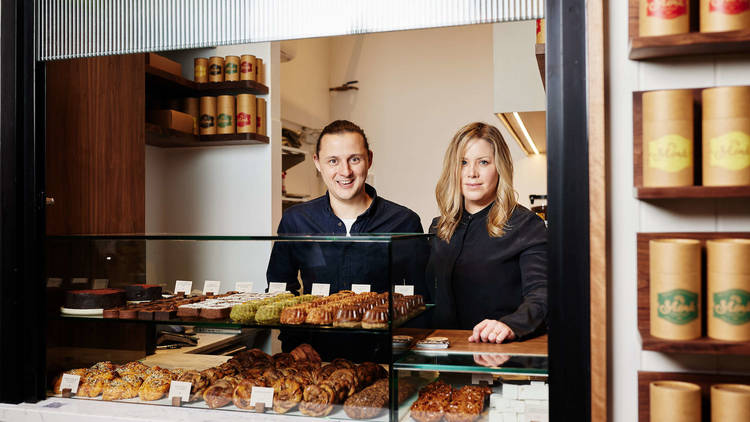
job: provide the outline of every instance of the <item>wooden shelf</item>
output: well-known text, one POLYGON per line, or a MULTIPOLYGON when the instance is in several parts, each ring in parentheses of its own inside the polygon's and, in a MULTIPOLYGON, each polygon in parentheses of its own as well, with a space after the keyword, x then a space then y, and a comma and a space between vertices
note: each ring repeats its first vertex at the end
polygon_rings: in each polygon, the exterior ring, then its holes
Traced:
POLYGON ((745 54, 750 53, 750 30, 704 33, 699 32, 698 12, 698 1, 691 1, 691 12, 690 33, 661 36, 639 37, 639 0, 629 0, 629 58, 633 60, 642 60, 686 56, 694 56, 720 54, 745 54))
POLYGON ((157 92, 161 96, 193 96, 191 97, 226 95, 250 94, 259 95, 266 95, 269 91, 267 86, 254 81, 219 82, 199 83, 184 78, 180 76, 169 73, 152 66, 146 65, 146 78, 147 94, 157 92))
MULTIPOLYGON (((704 245, 706 240, 721 238, 750 238, 750 232, 667 232, 663 233, 637 233, 637 269, 638 329, 642 338, 644 350, 656 351, 670 353, 712 354, 750 355, 750 342, 733 342, 716 340, 705 337, 696 340, 680 341, 664 340, 650 335, 650 311, 649 288, 650 284, 649 263, 649 241, 654 239, 667 238, 676 238, 695 239, 700 240, 704 245)), ((702 315, 704 320, 702 324, 702 332, 706 334, 705 311, 706 307, 704 302, 702 315)), ((702 291, 707 292, 705 278, 703 276, 702 291)), ((707 268, 704 261, 703 269, 707 268)))
POLYGON ((269 137, 252 133, 240 134, 204 135, 199 136, 161 127, 161 126, 150 123, 146 123, 146 144, 154 146, 167 148, 182 147, 200 147, 242 145, 269 144, 269 137))
POLYGON ((543 86, 546 92, 546 75, 545 66, 546 44, 535 44, 535 53, 542 82, 543 86))
POLYGON ((750 376, 746 375, 706 374, 663 372, 653 372, 639 371, 638 376, 638 422, 650 422, 650 383, 656 381, 675 381, 690 382, 701 386, 702 402, 702 421, 710 421, 710 385, 727 383, 740 384, 750 384, 750 376))
POLYGON ((694 166, 694 186, 676 187, 643 187, 643 161, 642 116, 643 112, 642 101, 643 91, 633 92, 633 149, 634 155, 633 160, 634 194, 636 198, 643 199, 709 198, 727 198, 750 197, 750 186, 701 186, 702 180, 702 141, 701 137, 702 131, 702 112, 701 106, 702 100, 701 91, 706 88, 693 88, 694 104, 694 154, 693 158, 694 166))

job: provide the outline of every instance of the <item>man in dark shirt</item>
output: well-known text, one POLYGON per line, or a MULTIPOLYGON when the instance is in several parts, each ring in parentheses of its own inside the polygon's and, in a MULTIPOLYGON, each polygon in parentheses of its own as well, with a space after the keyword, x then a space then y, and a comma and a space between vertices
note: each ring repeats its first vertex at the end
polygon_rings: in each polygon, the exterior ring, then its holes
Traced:
MULTIPOLYGON (((318 138, 314 161, 328 189, 324 196, 291 207, 284 214, 278 228, 278 234, 312 234, 356 237, 368 233, 424 233, 418 215, 409 209, 378 196, 374 188, 364 183, 373 158, 364 131, 352 122, 338 119, 325 127, 318 138)), ((397 262, 389 263, 391 255, 394 261, 414 261, 413 250, 408 254, 389 250, 389 243, 351 242, 275 242, 267 271, 267 282, 286 282, 287 290, 297 294, 300 289, 297 272, 301 273, 302 293, 311 293, 313 283, 328 283, 331 293, 352 288, 351 284, 369 284, 371 291, 388 291, 391 281, 409 278, 408 282, 415 285, 416 293, 423 293, 423 275, 412 265, 401 265, 397 262), (406 268, 398 273, 394 273, 395 268, 406 268), (392 280, 388 279, 390 264, 392 280)), ((284 351, 297 346, 288 333, 282 333, 284 351)), ((427 256, 427 242, 418 255, 427 256)))

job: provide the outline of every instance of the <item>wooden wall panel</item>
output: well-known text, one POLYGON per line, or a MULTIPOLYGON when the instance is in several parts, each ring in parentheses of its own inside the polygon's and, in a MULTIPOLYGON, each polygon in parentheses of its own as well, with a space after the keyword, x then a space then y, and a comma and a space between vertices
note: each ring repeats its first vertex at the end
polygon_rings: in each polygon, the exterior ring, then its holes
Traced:
POLYGON ((47 63, 46 128, 46 176, 47 196, 55 198, 55 205, 47 208, 47 234, 54 235, 76 234, 143 233, 145 229, 145 62, 143 54, 90 58, 47 63))

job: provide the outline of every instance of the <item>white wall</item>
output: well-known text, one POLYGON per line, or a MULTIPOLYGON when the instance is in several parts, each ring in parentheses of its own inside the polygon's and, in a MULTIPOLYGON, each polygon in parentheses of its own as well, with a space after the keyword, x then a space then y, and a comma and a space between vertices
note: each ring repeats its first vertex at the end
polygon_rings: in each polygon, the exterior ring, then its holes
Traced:
POLYGON ((609 164, 611 177, 609 181, 611 242, 611 263, 610 298, 617 298, 610 301, 611 334, 611 389, 613 422, 629 422, 637 420, 638 402, 637 371, 683 371, 726 372, 739 371, 750 374, 750 360, 742 356, 680 355, 641 351, 640 335, 637 330, 637 301, 636 232, 691 231, 747 231, 750 226, 750 199, 639 201, 633 197, 633 156, 632 91, 671 88, 691 88, 724 85, 750 85, 750 60, 747 56, 739 57, 724 56, 674 59, 646 62, 628 61, 628 2, 609 2, 609 76, 609 164))
POLYGON ((441 169, 444 152, 453 134, 463 125, 475 121, 483 121, 500 127, 510 147, 516 169, 514 176, 520 203, 528 205, 528 195, 532 193, 546 193, 546 157, 528 159, 493 114, 493 25, 469 26, 373 34, 332 38, 331 87, 352 80, 359 80, 360 91, 334 92, 331 102, 331 119, 348 119, 358 124, 365 130, 374 152, 375 185, 380 195, 410 208, 419 214, 425 229, 438 212, 433 191, 441 169))
MULTIPOLYGON (((271 144, 193 148, 161 148, 149 146, 146 152, 146 232, 153 233, 217 235, 269 235, 274 232, 280 218, 280 149, 279 44, 259 43, 165 53, 169 57, 181 63, 184 77, 192 79, 194 57, 201 57, 252 54, 263 59, 266 67, 266 84, 270 89, 267 114, 271 144)), ((221 280, 224 291, 233 289, 235 281, 254 281, 256 292, 265 287, 265 271, 270 249, 270 242, 163 242, 149 241, 147 249, 147 275, 150 282, 166 283, 171 288, 175 279, 191 279, 194 288, 202 289, 204 279, 221 280)))

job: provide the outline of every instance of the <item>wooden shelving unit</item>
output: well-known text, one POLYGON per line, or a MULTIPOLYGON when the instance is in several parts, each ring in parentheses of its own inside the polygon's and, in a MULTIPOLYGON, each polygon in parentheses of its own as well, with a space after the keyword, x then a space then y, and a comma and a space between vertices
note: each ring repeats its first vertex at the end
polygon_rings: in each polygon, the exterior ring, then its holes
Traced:
POLYGON ((706 374, 663 372, 653 372, 639 371, 638 376, 638 401, 639 405, 638 414, 638 422, 650 422, 650 383, 656 381, 675 381, 690 382, 701 386, 702 402, 702 421, 710 422, 710 391, 711 385, 729 383, 750 384, 750 376, 746 375, 706 374))
POLYGON ((243 134, 202 135, 200 136, 169 129, 150 123, 146 123, 146 144, 149 145, 168 148, 185 147, 204 147, 217 146, 240 145, 269 144, 269 137, 253 133, 243 134))
POLYGON ((698 17, 698 1, 691 2, 691 23, 690 28, 691 32, 683 34, 647 37, 639 37, 639 25, 638 0, 629 0, 629 58, 633 60, 643 60, 684 56, 694 56, 720 54, 735 54, 750 53, 750 30, 704 33, 699 32, 698 17))
MULTIPOLYGON (((750 238, 750 232, 669 232, 665 233, 637 233, 637 269, 638 329, 642 338, 644 350, 648 350, 671 353, 714 354, 750 355, 750 342, 733 342, 716 340, 705 337, 696 340, 680 341, 664 340, 650 335, 650 312, 649 289, 650 282, 649 263, 649 241, 654 239, 667 238, 675 238, 696 239, 705 244, 706 240, 721 238, 750 238)), ((706 334, 705 321, 706 308, 704 294, 701 314, 703 318, 703 333, 706 334)), ((703 276, 702 291, 706 293, 705 278, 703 276)))
POLYGON ((676 187, 643 187, 643 147, 642 130, 643 118, 642 99, 643 91, 633 92, 633 123, 634 155, 633 159, 634 193, 635 197, 641 199, 666 199, 689 198, 727 198, 750 197, 750 186, 701 186, 702 151, 701 146, 702 121, 701 108, 701 92, 703 88, 692 89, 694 98, 694 155, 693 159, 694 165, 694 186, 676 187))
POLYGON ((301 149, 292 147, 282 146, 282 171, 286 171, 295 166, 301 163, 305 160, 307 156, 307 152, 301 149))
POLYGON ((156 92, 162 95, 191 97, 229 95, 247 94, 262 95, 266 95, 269 91, 267 86, 254 81, 219 82, 199 83, 184 78, 180 76, 169 73, 152 66, 146 65, 146 82, 147 92, 156 92))

